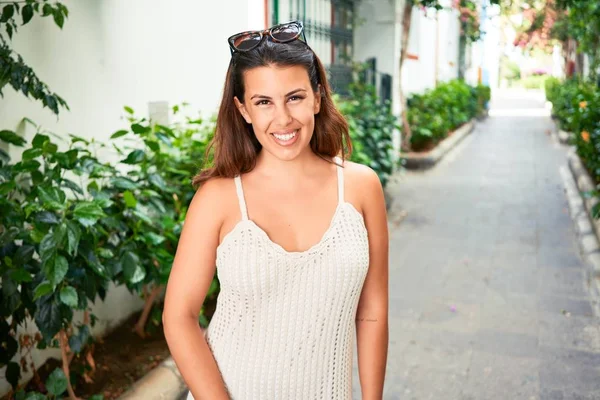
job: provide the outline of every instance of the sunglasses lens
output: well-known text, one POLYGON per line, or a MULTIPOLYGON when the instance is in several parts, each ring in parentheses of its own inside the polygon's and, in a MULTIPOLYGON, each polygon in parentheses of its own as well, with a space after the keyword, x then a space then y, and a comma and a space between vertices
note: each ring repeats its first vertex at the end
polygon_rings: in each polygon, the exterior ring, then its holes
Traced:
POLYGON ((276 27, 274 27, 271 32, 273 38, 279 41, 289 41, 294 39, 299 36, 301 28, 298 24, 287 24, 276 27))
POLYGON ((257 45, 260 41, 261 37, 259 33, 248 33, 237 36, 232 39, 233 45, 236 49, 242 50, 247 50, 252 48, 257 45))

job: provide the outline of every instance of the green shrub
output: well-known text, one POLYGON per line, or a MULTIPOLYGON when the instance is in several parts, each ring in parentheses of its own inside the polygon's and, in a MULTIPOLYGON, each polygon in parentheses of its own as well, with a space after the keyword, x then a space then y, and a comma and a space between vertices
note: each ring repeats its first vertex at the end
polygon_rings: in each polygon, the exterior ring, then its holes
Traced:
POLYGON ((444 139, 449 133, 479 114, 485 109, 490 98, 490 88, 482 85, 475 87, 468 85, 461 80, 453 80, 439 85, 434 89, 427 90, 422 94, 413 94, 408 100, 408 120, 412 130, 411 145, 412 149, 416 151, 422 150, 444 139))
POLYGON ((370 166, 378 175, 384 188, 394 170, 393 137, 394 130, 399 128, 397 119, 391 112, 389 102, 381 103, 373 86, 363 84, 359 82, 353 82, 349 88, 350 94, 348 99, 342 99, 337 96, 335 98, 338 107, 348 122, 353 148, 351 161, 370 166))
MULTIPOLYGON (((600 183, 600 89, 593 83, 573 79, 562 82, 551 80, 546 84, 546 98, 553 103, 553 112, 561 128, 574 134, 571 141, 587 170, 597 184, 600 183)), ((593 211, 595 217, 600 216, 600 208, 596 207, 593 211)), ((596 190, 591 193, 596 196, 600 195, 600 191, 596 190)))
MULTIPOLYGON (((0 274, 2 281, 0 337, 5 346, 0 365, 6 367, 6 378, 15 388, 21 374, 21 365, 10 360, 19 352, 19 342, 15 336, 18 326, 26 323, 27 316, 33 317, 41 334, 27 339, 31 346, 69 348, 76 353, 82 352, 92 339, 89 324, 93 325, 96 317, 92 315, 82 324, 73 324, 74 311, 89 313, 89 305, 99 299, 104 300, 110 283, 126 286, 130 291, 139 294, 162 289, 168 278, 188 205, 194 193, 191 180, 201 166, 206 146, 214 130, 214 121, 186 118, 184 122, 164 126, 134 117, 131 109, 127 107, 129 127, 113 134, 111 146, 72 135, 63 152, 51 138, 51 134, 36 126, 38 132, 29 144, 14 132, 7 130, 0 131, 0 141, 23 148, 20 162, 12 162, 7 153, 0 149, 0 274), (95 156, 99 148, 115 149, 122 159, 114 164, 103 162, 95 156)), ((207 301, 215 300, 218 289, 216 276, 207 295, 207 301)), ((156 325, 160 324, 162 315, 159 309, 149 314, 156 325)), ((154 296, 146 296, 147 305, 152 309, 154 296)), ((203 313, 200 317, 201 326, 209 322, 203 313)), ((143 335, 145 319, 137 325, 143 335)), ((66 385, 70 385, 68 377, 63 377, 66 385)))
POLYGON ((553 103, 557 97, 557 92, 561 83, 559 79, 553 76, 550 76, 545 80, 544 85, 544 89, 546 97, 547 100, 553 103))

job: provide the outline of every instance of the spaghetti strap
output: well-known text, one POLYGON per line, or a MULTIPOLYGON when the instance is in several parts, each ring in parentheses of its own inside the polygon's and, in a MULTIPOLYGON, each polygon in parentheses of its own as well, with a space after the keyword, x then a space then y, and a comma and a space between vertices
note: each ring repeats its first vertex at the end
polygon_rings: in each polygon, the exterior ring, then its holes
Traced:
POLYGON ((241 179, 239 175, 237 175, 234 179, 235 185, 241 213, 242 216, 242 220, 247 220, 248 218, 247 210, 244 197, 241 179))
MULTIPOLYGON (((344 202, 344 182, 343 167, 342 167, 338 165, 337 167, 338 187, 338 201, 340 204, 344 202)), ((342 161, 340 157, 335 157, 336 161, 340 164, 342 164, 342 161)))

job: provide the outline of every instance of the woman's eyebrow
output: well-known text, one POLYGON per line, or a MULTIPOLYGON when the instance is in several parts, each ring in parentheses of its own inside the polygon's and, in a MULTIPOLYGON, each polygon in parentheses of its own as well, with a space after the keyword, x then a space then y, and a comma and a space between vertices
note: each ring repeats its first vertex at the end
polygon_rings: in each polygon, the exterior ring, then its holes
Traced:
MULTIPOLYGON (((295 94, 302 91, 306 92, 306 90, 301 88, 298 88, 286 94, 285 97, 295 94)), ((255 98, 269 99, 269 100, 273 99, 271 97, 264 95, 256 94, 251 97, 251 100, 255 98)))

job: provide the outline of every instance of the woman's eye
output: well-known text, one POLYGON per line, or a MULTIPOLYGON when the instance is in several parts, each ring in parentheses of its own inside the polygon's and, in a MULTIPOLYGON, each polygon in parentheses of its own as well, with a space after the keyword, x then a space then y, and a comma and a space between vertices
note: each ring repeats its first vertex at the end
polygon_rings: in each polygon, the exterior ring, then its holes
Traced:
MULTIPOLYGON (((294 101, 303 99, 305 97, 299 96, 291 96, 288 100, 294 101)), ((267 105, 269 102, 269 100, 261 100, 256 103, 257 106, 262 105, 267 105)))

